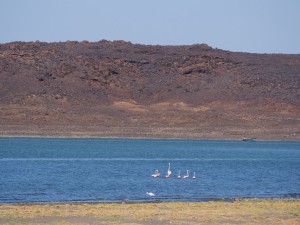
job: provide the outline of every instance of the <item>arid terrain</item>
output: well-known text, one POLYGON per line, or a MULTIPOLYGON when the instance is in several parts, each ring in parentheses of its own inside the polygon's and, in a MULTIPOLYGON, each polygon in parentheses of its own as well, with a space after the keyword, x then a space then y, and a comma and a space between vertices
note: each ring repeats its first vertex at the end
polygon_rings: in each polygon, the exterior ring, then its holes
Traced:
POLYGON ((118 224, 135 225, 141 224, 144 225, 150 225, 154 224, 158 225, 171 224, 183 225, 214 224, 270 224, 275 225, 279 224, 292 225, 300 224, 300 203, 298 199, 285 200, 275 199, 271 200, 257 199, 245 199, 231 202, 222 201, 212 202, 181 202, 147 203, 121 204, 99 203, 82 203, 78 204, 74 203, 46 204, 16 204, 0 205, 0 224, 57 224, 61 225, 74 224, 97 224, 114 225, 118 224))
POLYGON ((240 139, 246 137, 255 137, 259 140, 300 140, 300 55, 236 53, 212 48, 204 44, 185 46, 153 46, 134 44, 122 41, 109 41, 104 40, 97 42, 64 42, 54 43, 32 42, 14 42, 0 45, 0 136, 114 137, 145 138, 240 139))

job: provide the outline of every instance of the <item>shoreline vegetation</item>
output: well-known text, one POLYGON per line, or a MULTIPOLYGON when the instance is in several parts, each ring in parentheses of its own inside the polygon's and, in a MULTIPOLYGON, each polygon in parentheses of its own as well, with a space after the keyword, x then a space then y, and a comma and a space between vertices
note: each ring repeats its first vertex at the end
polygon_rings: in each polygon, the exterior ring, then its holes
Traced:
POLYGON ((168 202, 134 203, 40 203, 6 204, 0 204, 0 224, 103 224, 142 224, 146 225, 155 224, 243 224, 300 224, 300 199, 296 198, 255 199, 235 199, 232 201, 221 200, 204 202, 168 202))

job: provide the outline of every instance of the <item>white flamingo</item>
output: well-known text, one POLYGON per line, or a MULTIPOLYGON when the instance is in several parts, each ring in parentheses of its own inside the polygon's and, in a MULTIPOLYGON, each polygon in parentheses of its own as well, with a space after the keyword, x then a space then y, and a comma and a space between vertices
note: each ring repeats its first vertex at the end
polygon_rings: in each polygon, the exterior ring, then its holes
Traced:
POLYGON ((187 175, 186 175, 182 178, 187 179, 189 176, 189 170, 187 170, 187 175))
POLYGON ((171 176, 170 163, 167 164, 169 165, 167 173, 166 178, 170 178, 171 176))
POLYGON ((177 178, 180 179, 181 179, 180 171, 179 169, 179 173, 177 178))
POLYGON ((192 178, 195 179, 196 179, 196 176, 194 171, 194 174, 192 178))

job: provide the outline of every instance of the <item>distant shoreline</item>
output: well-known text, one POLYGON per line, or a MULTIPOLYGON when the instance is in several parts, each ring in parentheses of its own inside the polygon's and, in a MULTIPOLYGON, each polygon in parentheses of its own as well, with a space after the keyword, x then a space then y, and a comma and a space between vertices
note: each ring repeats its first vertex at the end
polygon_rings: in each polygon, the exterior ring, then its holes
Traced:
POLYGON ((167 137, 169 138, 155 137, 145 137, 135 136, 137 137, 129 136, 99 136, 81 135, 83 136, 75 135, 0 135, 0 138, 30 138, 51 139, 121 139, 142 140, 180 140, 201 141, 239 141, 248 143, 269 141, 276 142, 299 142, 300 140, 294 139, 256 139, 252 141, 244 141, 243 138, 238 139, 232 138, 223 138, 196 138, 186 137, 178 138, 180 137, 173 138, 167 137))
POLYGON ((126 139, 153 139, 176 140, 225 140, 240 141, 244 140, 265 141, 300 141, 300 137, 296 131, 293 133, 289 133, 285 130, 279 133, 276 130, 272 131, 254 130, 250 129, 246 130, 240 128, 236 129, 225 127, 224 129, 214 128, 211 126, 205 128, 197 127, 167 127, 163 126, 147 127, 143 126, 139 127, 126 127, 122 126, 120 127, 114 126, 102 127, 94 126, 96 127, 76 126, 41 126, 11 125, 0 125, 0 137, 20 137, 43 138, 95 138, 126 139))

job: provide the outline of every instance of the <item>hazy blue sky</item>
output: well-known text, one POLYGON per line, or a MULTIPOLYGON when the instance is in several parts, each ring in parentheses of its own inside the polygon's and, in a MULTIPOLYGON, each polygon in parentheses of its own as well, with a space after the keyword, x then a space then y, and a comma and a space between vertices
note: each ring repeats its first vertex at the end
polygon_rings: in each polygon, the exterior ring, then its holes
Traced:
POLYGON ((300 53, 300 0, 166 0, 31 0, 0 0, 0 44, 15 41, 33 41, 38 40, 47 42, 73 40, 82 41, 82 40, 97 41, 102 39, 113 40, 125 40, 133 43, 171 45, 206 43, 212 47, 235 51, 266 53, 300 53))

